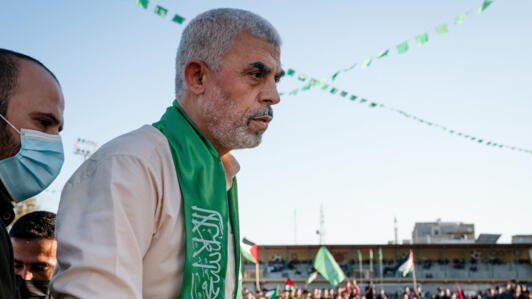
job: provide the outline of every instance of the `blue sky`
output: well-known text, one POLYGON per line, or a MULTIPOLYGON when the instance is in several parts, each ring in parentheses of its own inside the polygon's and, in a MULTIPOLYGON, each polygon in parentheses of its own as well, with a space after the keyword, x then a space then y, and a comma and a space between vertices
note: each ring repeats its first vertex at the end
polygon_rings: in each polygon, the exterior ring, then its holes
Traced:
MULTIPOLYGON (((0 9, 0 46, 32 55, 52 69, 61 82, 66 99, 64 141, 66 161, 60 176, 48 190, 38 196, 42 209, 57 210, 61 186, 82 162, 82 158, 73 154, 76 139, 82 137, 102 144, 119 135, 157 120, 173 99, 174 62, 176 50, 183 27, 153 14, 155 3, 189 19, 210 8, 233 7, 251 10, 268 19, 278 30, 283 40, 282 65, 316 78, 327 78, 335 71, 391 48, 391 54, 364 69, 358 67, 338 77, 334 84, 340 89, 400 109, 428 120, 487 140, 532 149, 532 67, 531 2, 526 0, 496 1, 482 14, 475 13, 483 1, 473 0, 424 1, 420 0, 388 1, 223 1, 152 1, 148 10, 137 8, 134 0, 51 1, 3 0, 0 9), (429 43, 419 48, 413 42, 415 35, 429 31, 429 43), (394 46, 408 38, 411 50, 401 56, 397 54, 394 46), (435 35, 434 26, 449 21, 449 34, 442 37, 435 35), (451 24, 455 17, 471 9, 462 25, 451 24)), ((383 243, 393 239, 393 217, 398 217, 400 239, 410 239, 415 221, 460 221, 475 223, 477 233, 502 233, 502 242, 509 242, 512 234, 532 234, 532 155, 480 145, 382 109, 372 108, 317 89, 284 97, 275 108, 275 117, 259 148, 235 151, 242 169, 239 175, 241 226, 242 235, 260 244, 294 244, 294 212, 297 208, 297 244, 318 243, 319 210, 322 203, 325 211, 326 243, 383 243)), ((279 86, 280 91, 289 91, 302 85, 300 81, 287 76, 279 86)))

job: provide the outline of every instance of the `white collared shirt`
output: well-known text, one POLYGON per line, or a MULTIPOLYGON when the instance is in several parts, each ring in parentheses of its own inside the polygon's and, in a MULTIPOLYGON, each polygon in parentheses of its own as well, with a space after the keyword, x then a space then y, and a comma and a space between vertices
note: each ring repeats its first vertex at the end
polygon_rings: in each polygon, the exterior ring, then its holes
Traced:
MULTIPOLYGON (((157 129, 148 124, 138 129, 118 137, 103 146, 75 172, 63 189, 56 222, 57 254, 58 261, 51 284, 52 297, 57 298, 180 298, 185 265, 185 231, 182 198, 172 157, 166 137, 157 129)), ((231 233, 228 237, 228 249, 225 298, 232 298, 235 287, 234 241, 231 233)))

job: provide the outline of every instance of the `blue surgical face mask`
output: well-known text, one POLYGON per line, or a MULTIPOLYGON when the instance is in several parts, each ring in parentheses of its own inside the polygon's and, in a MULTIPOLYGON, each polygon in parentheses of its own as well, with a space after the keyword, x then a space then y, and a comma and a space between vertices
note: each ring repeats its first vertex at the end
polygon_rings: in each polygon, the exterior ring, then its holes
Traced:
POLYGON ((4 116, 0 114, 0 118, 7 122, 12 128, 20 134, 21 147, 18 153, 11 157, 0 160, 0 179, 4 185, 14 201, 19 202, 36 195, 49 186, 58 175, 61 169, 64 159, 63 145, 60 136, 48 134, 38 131, 26 129, 17 130, 4 116))

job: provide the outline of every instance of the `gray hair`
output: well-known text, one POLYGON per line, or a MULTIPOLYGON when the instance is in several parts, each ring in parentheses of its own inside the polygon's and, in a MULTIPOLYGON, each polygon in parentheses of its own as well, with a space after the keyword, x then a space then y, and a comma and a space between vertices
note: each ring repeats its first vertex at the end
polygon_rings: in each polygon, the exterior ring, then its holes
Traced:
POLYGON ((207 11, 197 16, 189 23, 183 32, 179 47, 177 51, 176 64, 175 91, 178 99, 186 88, 184 77, 184 69, 188 61, 195 59, 203 61, 214 71, 218 71, 221 67, 221 62, 224 56, 233 44, 238 34, 243 30, 247 30, 252 34, 266 41, 275 46, 280 47, 281 41, 279 34, 273 26, 266 20, 260 16, 251 12, 239 9, 225 8, 220 8, 207 11))

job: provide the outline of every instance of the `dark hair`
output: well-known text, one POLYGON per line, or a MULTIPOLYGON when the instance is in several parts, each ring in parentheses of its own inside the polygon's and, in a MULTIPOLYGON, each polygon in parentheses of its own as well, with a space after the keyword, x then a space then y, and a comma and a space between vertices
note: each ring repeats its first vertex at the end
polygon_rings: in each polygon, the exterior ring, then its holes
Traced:
POLYGON ((9 233, 10 237, 14 238, 29 239, 55 239, 55 230, 56 216, 54 213, 46 211, 37 211, 26 214, 18 219, 13 225, 9 233))
POLYGON ((5 115, 7 111, 9 96, 16 86, 17 82, 18 70, 19 65, 17 60, 26 60, 33 62, 37 64, 46 70, 55 80, 59 85, 59 82, 57 78, 46 66, 36 59, 27 55, 9 50, 0 48, 0 114, 5 115))

